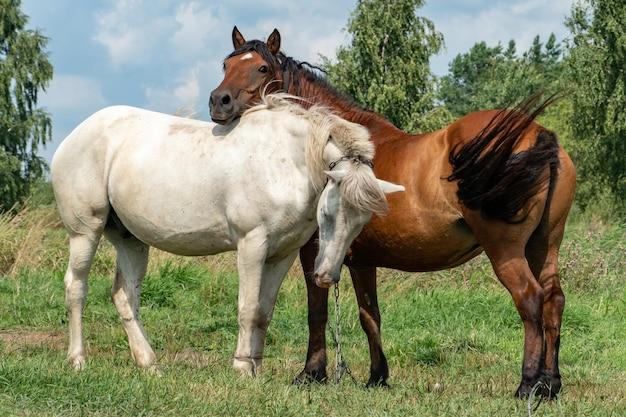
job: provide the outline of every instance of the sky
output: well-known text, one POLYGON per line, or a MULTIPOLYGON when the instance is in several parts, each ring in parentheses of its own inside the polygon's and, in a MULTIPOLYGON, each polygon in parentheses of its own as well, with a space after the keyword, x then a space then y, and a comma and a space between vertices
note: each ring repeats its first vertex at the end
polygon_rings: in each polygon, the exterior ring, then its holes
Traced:
MULTIPOLYGON (((209 120, 207 103, 210 92, 222 79, 222 60, 232 50, 231 31, 236 24, 246 39, 265 39, 275 27, 280 31, 283 51, 289 56, 314 63, 319 61, 319 54, 333 58, 337 47, 350 41, 344 29, 356 0, 94 0, 23 0, 22 9, 30 17, 29 28, 38 29, 49 38, 48 50, 54 69, 54 77, 45 93, 40 96, 40 105, 50 112, 53 122, 53 140, 40 153, 49 162, 58 145, 80 122, 99 109, 111 105, 126 104, 174 114, 194 114, 198 119, 209 120)), ((485 41, 491 46, 514 39, 520 51, 526 50, 537 33, 545 40, 553 32, 560 41, 568 35, 563 23, 571 8, 573 0, 426 0, 426 5, 417 12, 434 22, 436 29, 444 35, 446 49, 431 60, 431 67, 436 75, 445 75, 449 63, 457 54, 465 52, 476 42, 485 41)))

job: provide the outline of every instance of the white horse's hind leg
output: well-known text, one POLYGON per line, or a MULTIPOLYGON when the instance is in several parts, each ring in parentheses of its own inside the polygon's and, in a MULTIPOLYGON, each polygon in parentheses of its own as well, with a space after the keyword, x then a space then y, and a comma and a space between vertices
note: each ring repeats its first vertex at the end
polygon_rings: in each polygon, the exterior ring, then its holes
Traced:
POLYGON ((278 292, 283 279, 297 255, 297 251, 276 262, 265 262, 266 245, 264 240, 260 240, 252 236, 246 237, 238 246, 239 291, 238 312, 239 333, 237 349, 233 363, 233 367, 255 376, 260 370, 265 340, 266 331, 270 323, 278 292))
POLYGON ((69 240, 70 252, 68 267, 64 279, 66 294, 66 305, 68 310, 69 322, 69 341, 68 354, 67 358, 69 362, 75 369, 79 370, 83 368, 85 360, 85 354, 83 345, 82 324, 82 314, 88 287, 87 278, 100 237, 100 232, 94 232, 90 234, 79 234, 71 236, 69 240))
POLYGON ((139 317, 139 305, 141 286, 147 269, 149 250, 148 246, 132 236, 123 237, 119 231, 106 228, 105 234, 115 247, 117 252, 117 262, 115 279, 112 289, 112 300, 117 309, 128 337, 131 354, 138 367, 149 368, 155 364, 156 356, 149 343, 139 317))

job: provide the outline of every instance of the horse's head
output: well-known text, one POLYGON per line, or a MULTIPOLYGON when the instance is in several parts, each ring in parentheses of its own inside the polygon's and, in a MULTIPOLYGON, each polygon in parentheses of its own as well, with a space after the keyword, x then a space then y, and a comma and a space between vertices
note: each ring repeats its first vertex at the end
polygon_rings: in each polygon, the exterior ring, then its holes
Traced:
POLYGON ((219 86, 211 92, 209 104, 211 117, 214 122, 221 124, 226 124, 237 118, 249 107, 259 102, 263 93, 269 94, 282 88, 282 75, 280 69, 280 65, 277 55, 280 49, 280 34, 276 29, 271 33, 266 42, 256 40, 246 41, 235 25, 232 34, 234 50, 224 61, 224 78, 219 86))
POLYGON ((317 216, 319 231, 319 248, 317 257, 315 261, 314 278, 316 285, 323 288, 328 288, 339 281, 341 268, 344 258, 349 246, 360 232, 365 224, 369 222, 373 213, 381 214, 387 210, 386 194, 403 191, 405 190, 403 186, 384 181, 376 178, 371 167, 371 163, 358 157, 343 157, 330 164, 331 169, 326 172, 328 180, 322 192, 318 203, 317 216))

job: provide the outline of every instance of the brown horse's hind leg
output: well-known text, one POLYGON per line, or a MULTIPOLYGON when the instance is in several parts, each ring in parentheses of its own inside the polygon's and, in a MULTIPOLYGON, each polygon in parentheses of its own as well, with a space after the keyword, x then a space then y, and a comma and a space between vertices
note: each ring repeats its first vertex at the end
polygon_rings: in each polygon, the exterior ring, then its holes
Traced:
POLYGON ((524 249, 532 232, 533 224, 508 225, 504 223, 485 222, 472 215, 466 216, 491 262, 496 275, 509 292, 513 299, 524 326, 524 350, 521 382, 515 395, 520 398, 527 397, 542 375, 543 367, 543 315, 544 291, 531 270, 525 256, 524 249))
POLYGON ((317 233, 311 239, 300 251, 300 260, 304 274, 307 289, 309 340, 306 362, 304 370, 294 378, 294 384, 305 384, 311 382, 325 382, 327 379, 326 367, 327 363, 326 350, 326 326, 328 315, 327 300, 328 302, 328 289, 318 287, 314 282, 313 276, 315 257, 317 253, 317 233))
POLYGON ((487 251, 497 276, 510 293, 513 299, 519 314, 523 322, 525 335, 522 371, 522 380, 516 392, 516 397, 523 398, 528 396, 542 375, 543 361, 543 313, 544 291, 533 275, 523 254, 515 256, 504 254, 491 254, 487 251))
POLYGON ((527 246, 526 251, 530 266, 544 291, 543 322, 545 342, 544 349, 544 373, 541 380, 546 384, 539 389, 542 395, 549 398, 554 398, 561 390, 561 379, 558 362, 560 339, 560 331, 565 301, 565 297, 560 285, 558 269, 558 258, 559 248, 564 232, 565 218, 563 218, 551 232, 549 236, 533 235, 527 246))
MULTIPOLYGON (((545 225, 546 219, 544 215, 548 193, 547 189, 535 196, 525 204, 524 219, 521 223, 507 223, 502 221, 485 219, 480 213, 468 210, 464 212, 464 217, 489 259, 498 278, 507 289, 512 297, 524 326, 524 349, 521 382, 515 394, 519 398, 527 398, 543 374, 544 360, 544 334, 543 329, 544 291, 529 265, 527 245, 539 234, 547 234, 545 225)), ((548 239, 535 239, 540 246, 545 260, 548 239)))
POLYGON ((359 307, 359 314, 361 325, 367 336, 369 345, 371 362, 370 371, 370 376, 367 386, 388 386, 387 381, 389 374, 387 362, 382 349, 381 334, 380 330, 381 324, 381 320, 377 298, 376 277, 376 268, 372 267, 362 268, 350 267, 350 271, 359 307))
POLYGON ((559 369, 558 360, 560 341, 560 331, 565 301, 565 297, 560 285, 559 279, 557 262, 558 250, 551 251, 540 275, 540 282, 544 290, 544 306, 543 311, 545 342, 545 350, 544 355, 545 359, 543 381, 545 385, 542 389, 541 394, 549 398, 554 398, 560 392, 561 386, 561 378, 559 369))

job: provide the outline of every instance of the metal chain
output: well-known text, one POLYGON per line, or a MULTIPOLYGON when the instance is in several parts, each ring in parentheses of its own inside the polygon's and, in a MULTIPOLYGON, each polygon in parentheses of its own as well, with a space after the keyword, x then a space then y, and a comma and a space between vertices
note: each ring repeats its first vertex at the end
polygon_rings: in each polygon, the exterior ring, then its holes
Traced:
POLYGON ((336 283, 334 287, 335 313, 335 326, 333 330, 331 327, 331 333, 333 337, 335 345, 335 365, 334 380, 335 384, 339 384, 344 374, 349 375, 354 383, 358 383, 357 382, 343 356, 341 346, 340 310, 339 297, 339 283, 336 283))

